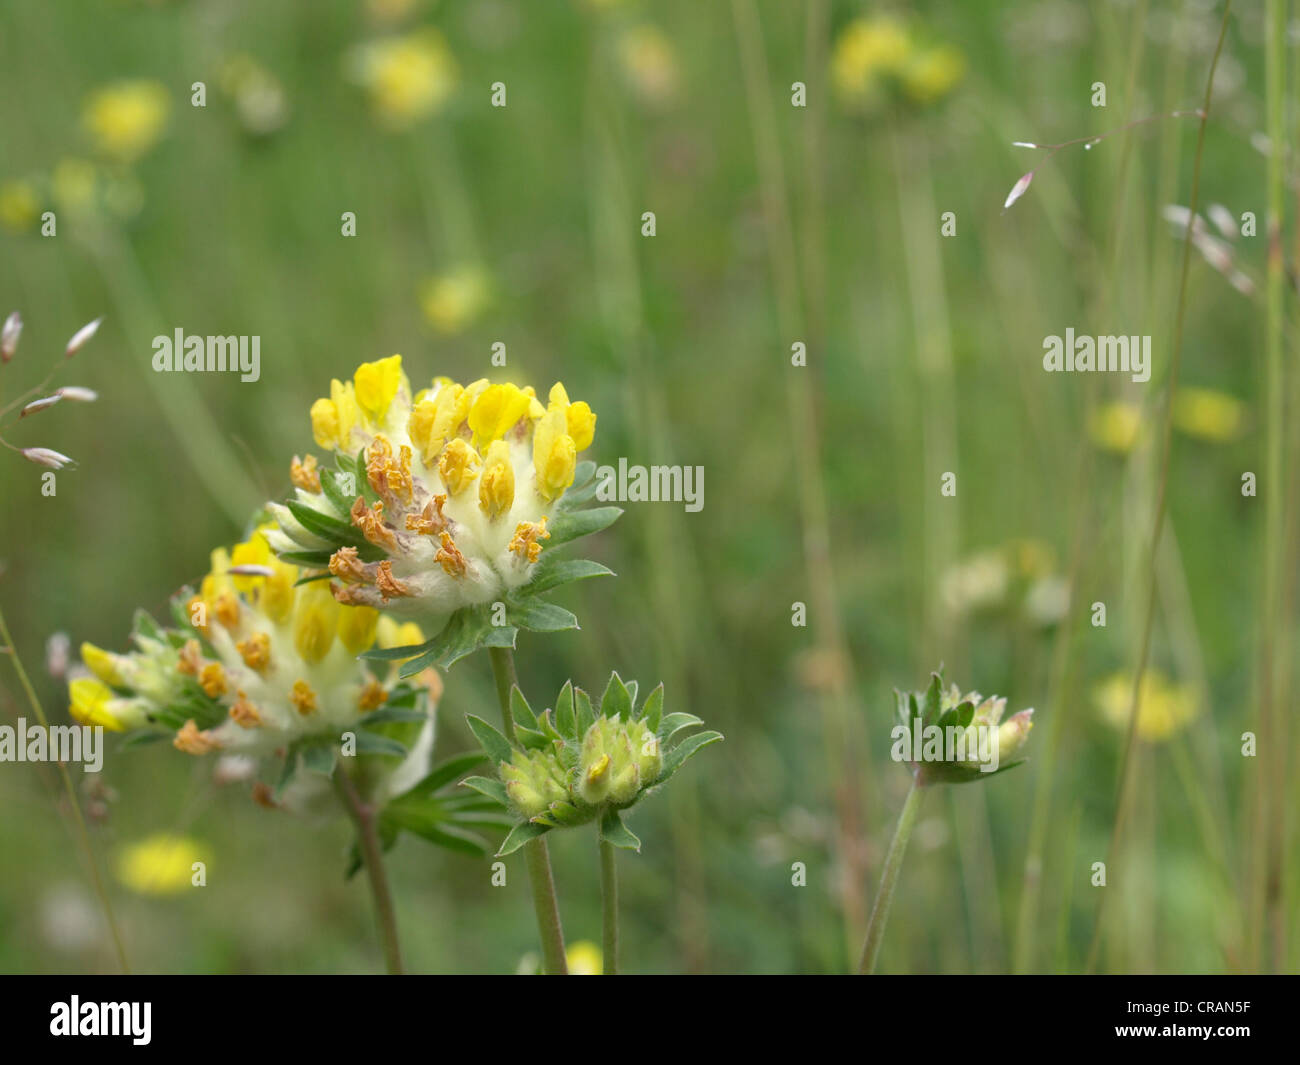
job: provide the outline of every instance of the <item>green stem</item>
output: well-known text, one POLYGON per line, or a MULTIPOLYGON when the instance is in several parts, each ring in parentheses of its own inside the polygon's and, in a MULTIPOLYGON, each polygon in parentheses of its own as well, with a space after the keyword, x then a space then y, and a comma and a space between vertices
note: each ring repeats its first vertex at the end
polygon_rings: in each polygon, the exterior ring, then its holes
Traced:
POLYGON ((908 842, 916 821, 922 798, 922 788, 914 779, 900 814, 896 829, 885 859, 880 886, 871 913, 858 971, 862 975, 873 974, 888 918, 894 891, 908 842))
POLYGON ((339 765, 333 775, 335 789, 341 802, 354 824, 371 888, 387 970, 390 975, 403 975, 403 967, 397 931, 395 913, 379 840, 376 830, 374 809, 362 800, 347 772, 339 765))
MULTIPOLYGON (((57 766, 75 823, 77 838, 84 852, 97 898, 101 905, 119 963, 124 973, 130 973, 123 943, 106 887, 103 881, 76 793, 66 766, 62 761, 57 766)), ((41 726, 48 729, 48 721, 12 638, 2 611, 0 611, 0 634, 25 694, 41 726)))
MULTIPOLYGON (((547 844, 543 837, 527 842, 523 848, 543 952, 543 972, 549 975, 568 975, 562 927, 547 844)), ((513 653, 509 648, 491 647, 489 651, 506 736, 514 744, 516 733, 510 702, 511 690, 518 685, 513 653)))
MULTIPOLYGON (((1182 356, 1193 226, 1189 225, 1184 238, 1175 325, 1161 431, 1162 451, 1149 556, 1147 593, 1136 668, 1134 672, 1127 727, 1120 763, 1116 811, 1105 863, 1112 878, 1121 853, 1121 845, 1131 803, 1136 730, 1141 701, 1142 682, 1147 668, 1151 645, 1157 596, 1157 566, 1167 504, 1167 493, 1172 451, 1172 410, 1178 384, 1182 356)), ((1223 47, 1231 12, 1231 0, 1227 0, 1217 44, 1210 65, 1196 143, 1189 203, 1190 216, 1194 218, 1199 205, 1199 191, 1206 130, 1210 112, 1216 70, 1223 47)), ((1103 892, 1099 900, 1085 971, 1091 973, 1097 964, 1104 935, 1106 907, 1111 892, 1103 892)))
POLYGON ((608 841, 601 839, 600 844, 603 932, 603 975, 618 975, 619 930, 618 925, 618 892, 615 848, 608 841))

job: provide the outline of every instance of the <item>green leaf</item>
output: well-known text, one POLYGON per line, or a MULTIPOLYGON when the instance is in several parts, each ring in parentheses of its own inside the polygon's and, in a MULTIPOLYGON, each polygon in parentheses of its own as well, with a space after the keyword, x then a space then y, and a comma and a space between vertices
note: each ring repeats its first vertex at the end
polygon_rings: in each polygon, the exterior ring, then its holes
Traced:
POLYGON ((576 689, 573 694, 576 720, 577 736, 580 740, 595 722, 595 714, 590 698, 584 690, 576 689))
POLYGON ((547 748, 552 742, 542 731, 522 725, 516 723, 515 732, 516 743, 526 750, 537 750, 547 748))
POLYGON ((555 727, 562 736, 569 739, 577 740, 581 738, 574 709, 574 695, 571 681, 566 681, 557 698, 555 710, 555 727))
POLYGON ((618 507, 600 507, 572 512, 563 512, 557 515, 553 524, 549 526, 550 537, 544 544, 544 550, 551 550, 560 545, 604 529, 613 523, 624 512, 618 507))
POLYGON ((428 720, 428 714, 417 710, 407 709, 399 707, 385 706, 365 713, 363 719, 368 726, 382 723, 399 722, 422 722, 428 720))
POLYGON ((698 726, 703 724, 703 720, 697 716, 684 712, 676 712, 663 718, 660 729, 661 741, 666 745, 676 733, 684 729, 698 726))
POLYGON ((345 546, 372 547, 365 539, 360 529, 335 517, 323 513, 297 500, 289 500, 286 505, 293 516, 306 531, 331 543, 345 546))
POLYGON ((508 618, 512 625, 529 631, 552 632, 580 628, 575 614, 557 605, 532 598, 528 598, 509 605, 508 618))
POLYGON ((490 849, 486 841, 476 834, 453 823, 439 805, 429 800, 412 800, 402 804, 390 804, 382 815, 382 820, 388 824, 412 833, 443 847, 480 857, 488 854, 490 849))
POLYGON ((924 705, 923 724, 928 726, 937 722, 941 703, 941 679, 939 673, 933 673, 931 682, 924 696, 925 701, 924 705))
POLYGON ((403 757, 408 753, 406 746, 392 738, 358 728, 351 730, 356 738, 356 753, 398 757, 403 757))
POLYGON ((531 730, 536 730, 538 722, 535 715, 517 684, 512 686, 510 696, 511 713, 517 727, 522 726, 531 730))
POLYGON ((407 796, 425 795, 435 791, 482 764, 486 759, 481 752, 471 752, 450 758, 433 767, 430 772, 412 787, 392 801, 399 802, 407 796))
POLYGON ((906 726, 910 726, 909 695, 895 688, 894 692, 896 707, 896 715, 900 723, 906 726))
POLYGON ((304 567, 319 569, 327 569, 333 552, 326 549, 313 551, 296 551, 286 552, 278 556, 281 561, 304 567))
POLYGON ((976 707, 973 702, 966 701, 956 708, 955 721, 957 727, 963 729, 967 728, 972 722, 976 707))
POLYGON ((539 837, 550 831, 550 826, 542 825, 531 822, 523 822, 516 825, 508 835, 497 852, 495 857, 503 857, 511 853, 530 841, 539 837))
POLYGON ((305 746, 302 751, 302 766, 305 770, 329 777, 334 771, 337 754, 337 748, 331 744, 314 744, 309 746, 305 746))
POLYGON ((134 614, 132 630, 135 634, 154 640, 163 641, 165 637, 163 630, 149 613, 142 609, 137 609, 134 614))
POLYGON ((462 786, 468 787, 498 802, 504 806, 509 806, 509 798, 504 785, 501 781, 481 776, 471 776, 460 782, 462 786))
POLYGON ((489 723, 474 715, 466 715, 468 724, 494 766, 511 760, 514 749, 505 736, 489 723))
POLYGON ((387 648, 373 647, 357 656, 358 658, 366 660, 386 661, 403 660, 414 657, 429 649, 435 643, 433 638, 421 644, 387 648))
POLYGON ((722 734, 715 731, 707 731, 693 735, 667 753, 664 759, 663 769, 655 784, 661 784, 671 778, 686 761, 705 746, 723 739, 722 734))
POLYGON ((602 816, 599 826, 600 839, 618 848, 627 849, 639 852, 641 845, 639 838, 629 830, 623 822, 619 811, 610 809, 602 816))
POLYGON ((320 470, 320 480, 322 492, 339 515, 349 515, 356 498, 362 494, 357 488, 357 478, 355 473, 320 470), (349 497, 343 491, 345 480, 351 477, 354 494, 349 497))
POLYGON ((631 700, 627 689, 616 671, 611 675, 601 699, 600 708, 601 715, 607 718, 616 718, 625 721, 630 718, 632 706, 631 700))
POLYGON ((399 670, 399 677, 409 677, 434 664, 445 669, 481 647, 514 647, 516 631, 514 625, 492 626, 486 607, 463 607, 454 613, 440 632, 424 646, 424 651, 416 658, 403 664, 399 670))
POLYGON ((520 594, 531 596, 581 580, 607 575, 616 575, 610 570, 596 561, 566 559, 543 553, 529 582, 520 590, 520 594))
POLYGON ((646 727, 653 733, 657 734, 661 723, 664 697, 664 687, 662 681, 649 695, 643 705, 641 712, 642 719, 646 727))

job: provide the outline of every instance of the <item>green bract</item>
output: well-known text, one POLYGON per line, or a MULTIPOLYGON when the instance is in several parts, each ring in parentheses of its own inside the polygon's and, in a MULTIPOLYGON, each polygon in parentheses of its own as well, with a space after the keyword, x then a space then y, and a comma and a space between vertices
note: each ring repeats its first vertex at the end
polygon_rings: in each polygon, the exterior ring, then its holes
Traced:
POLYGON ((702 726, 702 720, 688 713, 663 714, 663 684, 652 691, 640 708, 636 708, 637 682, 624 683, 615 671, 608 682, 597 711, 587 693, 566 682, 553 709, 536 716, 516 687, 510 697, 516 740, 514 744, 485 721, 471 715, 467 720, 491 762, 497 767, 498 778, 468 777, 463 783, 503 803, 517 816, 517 822, 497 854, 505 855, 554 828, 575 826, 598 820, 602 839, 618 847, 640 850, 640 841, 624 826, 620 814, 672 777, 685 761, 704 746, 724 738, 716 731, 699 732, 673 745, 679 733, 702 726))
POLYGON ((956 685, 945 689, 941 670, 932 674, 927 690, 911 692, 895 691, 898 724, 894 731, 893 758, 908 764, 913 770, 918 787, 941 783, 966 783, 986 779, 1022 763, 1023 759, 1009 760, 1022 749, 1033 726, 1031 709, 1023 710, 1002 722, 1007 699, 994 696, 985 698, 975 691, 963 694, 956 685))

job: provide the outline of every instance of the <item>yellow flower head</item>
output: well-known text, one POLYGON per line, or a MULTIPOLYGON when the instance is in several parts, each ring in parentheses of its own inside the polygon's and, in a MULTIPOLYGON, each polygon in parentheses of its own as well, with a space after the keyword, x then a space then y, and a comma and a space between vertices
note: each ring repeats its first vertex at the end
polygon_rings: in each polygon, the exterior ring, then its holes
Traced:
MULTIPOLYGON (((1191 685, 1175 684, 1157 670, 1150 668, 1144 673, 1139 695, 1137 736, 1145 742, 1158 743, 1169 739, 1197 716, 1198 706, 1195 690, 1191 685)), ((1112 676, 1096 687, 1093 699, 1104 720, 1121 731, 1127 730, 1133 692, 1133 676, 1121 673, 1112 676)))
POLYGON ((196 873, 195 863, 203 863, 205 875, 208 870, 211 852, 192 838, 161 833, 153 835, 124 849, 117 861, 117 875, 120 882, 129 889, 140 894, 161 896, 181 893, 193 885, 196 873))
POLYGON ((464 266, 445 274, 426 279, 420 286, 419 299, 421 309, 429 325, 437 332, 444 335, 453 335, 461 332, 474 323, 489 304, 490 289, 486 274, 478 267, 464 266))
POLYGON ((569 945, 566 951, 567 968, 570 975, 601 975, 603 971, 603 956, 600 947, 591 941, 579 940, 569 945))
POLYGON ((916 53, 908 63, 902 74, 902 80, 905 91, 916 103, 923 105, 933 104, 947 95, 964 76, 966 63, 960 51, 950 46, 942 45, 916 53))
POLYGON ((1209 389, 1184 387, 1176 391, 1172 415, 1175 426, 1186 434, 1210 443, 1228 443, 1240 436, 1246 420, 1246 405, 1231 395, 1209 389))
POLYGON ((965 59, 958 50, 948 45, 927 46, 919 41, 906 24, 890 14, 859 18, 848 24, 835 43, 831 59, 831 79, 834 90, 844 104, 859 109, 868 109, 880 101, 890 88, 914 104, 925 106, 935 103, 948 94, 965 73, 965 59))
POLYGON ((1132 451, 1138 440, 1141 429, 1141 408, 1139 404, 1122 401, 1117 401, 1099 405, 1090 414, 1088 422, 1088 434, 1093 443, 1104 450, 1124 456, 1132 451))
POLYGON ((311 413, 315 439, 339 453, 340 474, 319 463, 310 467, 320 484, 302 475, 296 481, 296 505, 320 512, 322 519, 300 521, 287 505, 269 505, 279 529, 266 535, 271 549, 280 555, 328 549, 333 594, 339 602, 417 617, 431 625, 463 606, 493 602, 528 581, 540 557, 547 518, 576 476, 578 454, 593 443, 596 415, 585 401, 571 401, 562 384, 552 387, 545 407, 532 386, 477 380, 465 386, 441 377, 414 394, 395 357, 361 367, 349 385, 336 385, 329 400, 318 400, 311 413), (344 432, 340 416, 351 387, 359 416, 344 432), (324 531, 341 523, 355 531, 330 540, 324 531))
POLYGON ((114 162, 132 164, 152 148, 166 128, 171 104, 167 89, 161 82, 145 80, 124 80, 107 85, 93 93, 87 100, 83 113, 83 122, 99 152, 114 162))
POLYGON ((640 24, 622 31, 617 41, 618 60, 625 78, 635 93, 645 102, 652 105, 660 105, 670 102, 677 94, 679 78, 677 62, 671 42, 660 30, 650 24, 640 24))
POLYGON ((912 50, 911 39, 904 24, 891 15, 857 18, 844 28, 835 44, 831 60, 831 78, 836 91, 844 100, 856 102, 866 98, 874 91, 880 79, 887 75, 897 75, 904 69, 912 50))
POLYGON ((352 76, 366 91, 379 118, 392 128, 405 129, 441 109, 452 94, 458 78, 457 66, 443 36, 432 27, 425 27, 407 34, 371 41, 354 50, 349 57, 352 76))
POLYGON ((30 182, 14 180, 0 184, 0 226, 14 233, 22 233, 33 229, 40 212, 40 204, 34 187, 30 182))

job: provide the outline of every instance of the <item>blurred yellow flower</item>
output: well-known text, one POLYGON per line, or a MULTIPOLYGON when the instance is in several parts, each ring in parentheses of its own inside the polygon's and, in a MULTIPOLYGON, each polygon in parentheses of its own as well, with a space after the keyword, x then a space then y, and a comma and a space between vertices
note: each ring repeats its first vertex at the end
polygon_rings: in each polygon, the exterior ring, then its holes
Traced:
POLYGON ((194 862, 208 862, 199 843, 188 837, 159 833, 127 847, 119 857, 117 865, 118 880, 126 887, 140 894, 153 895, 167 895, 181 893, 193 884, 194 862))
POLYGON ((425 280, 420 288, 420 304, 426 320, 438 333, 455 334, 472 324, 488 305, 489 287, 486 275, 480 268, 466 266, 425 280))
POLYGON ((920 43, 904 22, 889 14, 855 19, 844 28, 836 41, 831 58, 831 82, 843 104, 865 110, 879 101, 888 87, 898 90, 911 102, 923 106, 935 103, 948 94, 964 75, 966 63, 962 53, 950 45, 927 45, 920 43))
POLYGON ((348 60, 352 76, 368 93, 375 111, 382 120, 394 128, 407 128, 440 109, 451 96, 458 79, 457 65, 441 33, 429 26, 407 34, 368 42, 353 50, 348 60))
POLYGON ((19 180, 13 180, 0 185, 0 225, 12 232, 19 233, 28 231, 33 227, 39 215, 40 205, 34 188, 30 182, 19 180))
POLYGON ((964 58, 958 50, 950 46, 944 45, 919 52, 910 60, 902 74, 903 85, 908 95, 919 104, 925 105, 934 103, 946 96, 964 75, 966 66, 964 58))
POLYGON ((627 81, 635 93, 645 102, 656 105, 670 102, 677 93, 679 79, 676 58, 671 42, 660 30, 648 23, 624 29, 618 38, 617 51, 619 64, 627 81))
POLYGON ((98 151, 115 162, 130 164, 135 162, 155 145, 165 130, 171 105, 167 89, 159 82, 147 80, 124 80, 104 86, 90 95, 83 111, 83 123, 98 151))
MULTIPOLYGON (((1144 741, 1155 743, 1166 741, 1197 715, 1196 694, 1191 685, 1175 684, 1157 670, 1148 669, 1143 676, 1137 725, 1137 736, 1144 741)), ((1127 728, 1133 689, 1133 676, 1118 672, 1094 688, 1094 701, 1103 719, 1121 731, 1127 728)))
POLYGON ((591 941, 582 940, 574 942, 567 947, 566 954, 567 967, 569 975, 603 975, 603 955, 600 947, 591 941))
POLYGON ((249 55, 241 53, 228 57, 222 65, 220 83, 223 92, 232 100, 239 120, 246 130, 255 135, 269 134, 283 126, 288 116, 288 105, 283 88, 276 77, 249 55))
POLYGON ((1211 443, 1227 443, 1240 436, 1244 424, 1246 408, 1243 402, 1225 393, 1203 388, 1180 388, 1175 396, 1172 416, 1176 427, 1188 435, 1211 443))
POLYGON ((903 69, 911 51, 911 43, 906 26, 891 15, 855 19, 844 28, 835 44, 831 61, 831 76, 836 92, 847 102, 860 103, 870 99, 878 88, 880 80, 887 75, 898 75, 903 69))
POLYGON ((1123 401, 1114 401, 1099 405, 1090 412, 1088 420, 1088 435, 1095 445, 1105 450, 1118 454, 1128 454, 1137 443, 1141 427, 1141 408, 1139 404, 1123 401))

